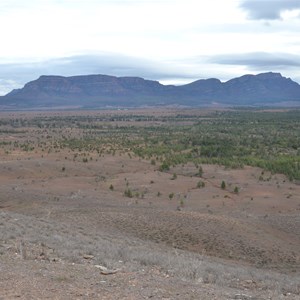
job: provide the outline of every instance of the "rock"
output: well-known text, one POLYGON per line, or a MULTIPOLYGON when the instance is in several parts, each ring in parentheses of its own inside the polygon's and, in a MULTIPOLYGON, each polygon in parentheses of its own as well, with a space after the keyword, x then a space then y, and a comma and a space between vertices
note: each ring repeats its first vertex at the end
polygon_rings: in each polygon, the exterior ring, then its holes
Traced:
POLYGON ((117 270, 113 270, 101 271, 102 276, 103 275, 110 275, 115 274, 121 270, 119 269, 115 269, 117 270))
POLYGON ((105 267, 100 265, 96 265, 94 266, 102 271, 106 271, 109 270, 105 267))
POLYGON ((115 274, 120 271, 120 269, 110 270, 103 266, 99 265, 95 265, 96 268, 100 269, 101 272, 99 272, 103 275, 110 275, 115 274))
POLYGON ((95 256, 91 255, 84 254, 83 257, 85 259, 90 260, 94 258, 94 257, 95 256))

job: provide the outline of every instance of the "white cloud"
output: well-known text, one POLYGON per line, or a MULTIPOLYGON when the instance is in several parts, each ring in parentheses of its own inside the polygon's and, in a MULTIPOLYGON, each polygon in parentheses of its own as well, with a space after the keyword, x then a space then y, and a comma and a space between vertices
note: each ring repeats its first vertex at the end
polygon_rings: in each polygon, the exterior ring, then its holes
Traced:
POLYGON ((176 49, 181 47, 180 51, 184 51, 185 35, 199 27, 207 26, 211 23, 222 23, 239 14, 231 12, 231 7, 219 1, 219 10, 215 9, 214 1, 207 1, 205 5, 201 2, 195 0, 153 1, 121 1, 105 1, 32 1, 27 1, 28 5, 16 5, 21 2, 16 0, 12 2, 15 8, 0 18, 0 28, 8 28, 3 33, 1 39, 9 42, 2 44, 0 51, 1 56, 15 57, 20 55, 26 57, 41 57, 65 55, 76 52, 83 52, 87 49, 95 51, 114 51, 121 49, 128 54, 144 53, 148 56, 152 50, 157 57, 159 48, 161 52, 171 52, 172 46, 176 49), (19 51, 22 44, 22 52, 19 51))

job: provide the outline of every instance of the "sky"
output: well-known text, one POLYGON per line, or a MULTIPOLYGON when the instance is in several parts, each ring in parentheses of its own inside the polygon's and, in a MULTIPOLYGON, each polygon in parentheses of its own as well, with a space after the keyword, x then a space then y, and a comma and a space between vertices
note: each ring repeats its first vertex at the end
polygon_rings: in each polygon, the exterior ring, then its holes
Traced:
POLYGON ((0 95, 4 95, 15 88, 20 88, 29 81, 37 79, 40 75, 53 75, 70 76, 90 74, 104 74, 118 76, 137 76, 158 81, 164 84, 185 84, 199 79, 216 78, 224 81, 247 74, 256 74, 269 71, 278 72, 300 84, 300 0, 25 0, 0 0, 0 95))

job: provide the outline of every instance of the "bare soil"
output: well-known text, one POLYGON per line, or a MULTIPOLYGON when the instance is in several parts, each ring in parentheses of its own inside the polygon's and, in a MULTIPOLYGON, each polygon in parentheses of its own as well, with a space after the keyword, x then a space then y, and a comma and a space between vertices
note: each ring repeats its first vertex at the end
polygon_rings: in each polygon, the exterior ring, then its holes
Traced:
POLYGON ((147 161, 121 153, 105 154, 87 162, 75 161, 68 151, 45 153, 35 151, 30 153, 12 151, 0 153, 0 299, 300 299, 300 186, 287 180, 283 175, 263 173, 259 168, 247 167, 237 170, 229 170, 221 166, 203 165, 203 178, 193 176, 198 170, 191 164, 174 167, 167 173, 158 171, 158 167, 147 161), (124 193, 129 187, 133 197, 125 197, 124 193), (205 188, 196 187, 199 180, 205 182, 205 188), (105 275, 100 272, 105 268, 113 274, 105 275), (221 189, 221 183, 224 179, 227 188, 221 189), (177 173, 177 178, 172 178, 173 173, 177 173), (238 192, 233 191, 238 186, 238 192))

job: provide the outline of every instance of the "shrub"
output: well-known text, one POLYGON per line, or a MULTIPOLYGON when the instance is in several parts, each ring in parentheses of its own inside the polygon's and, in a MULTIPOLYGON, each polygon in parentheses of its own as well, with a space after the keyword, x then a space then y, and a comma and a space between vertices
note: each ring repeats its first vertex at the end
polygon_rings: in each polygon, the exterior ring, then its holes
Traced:
POLYGON ((174 173, 171 178, 171 180, 173 180, 177 179, 177 175, 178 174, 174 173))
POLYGON ((197 187, 198 188, 204 188, 205 186, 205 182, 200 180, 199 182, 198 180, 197 187))
POLYGON ((133 194, 130 188, 126 189, 124 192, 124 196, 128 197, 129 198, 133 198, 133 194))
POLYGON ((167 171, 171 168, 170 167, 168 163, 164 161, 159 168, 160 169, 158 170, 164 172, 162 171, 167 171))
POLYGON ((226 184, 224 180, 223 180, 221 184, 221 188, 224 190, 226 188, 226 184))
POLYGON ((202 177, 203 175, 203 170, 202 166, 200 166, 198 171, 197 176, 202 177))

